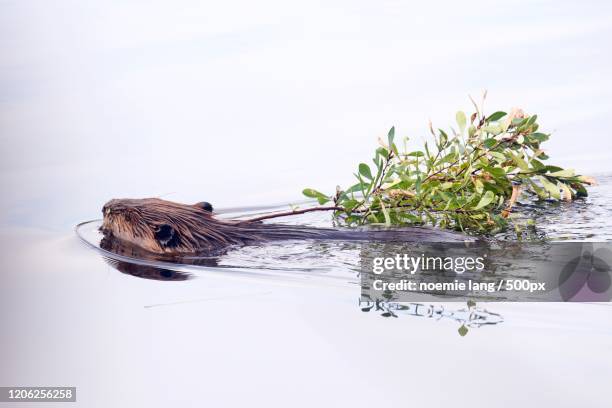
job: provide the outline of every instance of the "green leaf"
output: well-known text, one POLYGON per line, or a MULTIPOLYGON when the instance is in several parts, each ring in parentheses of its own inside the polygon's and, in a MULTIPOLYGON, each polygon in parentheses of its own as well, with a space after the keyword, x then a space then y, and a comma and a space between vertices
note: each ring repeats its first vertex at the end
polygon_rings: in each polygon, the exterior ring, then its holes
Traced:
POLYGON ((562 182, 559 182, 559 186, 563 192, 563 194, 562 198, 565 200, 570 201, 573 197, 574 195, 568 185, 562 182))
POLYGON ((524 171, 528 171, 530 170, 529 166, 526 161, 517 154, 514 154, 510 153, 512 156, 512 158, 515 163, 520 169, 524 171))
POLYGON ((318 200, 319 204, 324 204, 330 201, 332 199, 331 198, 316 190, 309 188, 307 188, 302 191, 303 195, 310 198, 314 198, 318 200))
POLYGON ((503 154, 499 152, 493 151, 491 151, 490 154, 493 157, 499 162, 497 163, 502 163, 506 161, 508 158, 503 154))
POLYGON ((415 183, 415 188, 417 195, 419 195, 421 191, 421 187, 422 183, 421 175, 419 174, 418 173, 415 183))
POLYGON ((360 174, 356 174, 356 175, 360 182, 359 185, 363 187, 361 191, 364 198, 365 199, 366 199, 368 194, 366 191, 367 189, 368 191, 371 184, 369 184, 365 183, 361 175, 360 174))
POLYGON ((526 125, 531 125, 536 122, 537 118, 537 115, 533 115, 529 117, 526 123, 526 125))
POLYGON ((499 167, 497 167, 485 166, 483 169, 493 176, 496 179, 505 179, 506 177, 506 173, 503 168, 499 167))
POLYGON ((572 186, 576 191, 576 196, 579 197, 587 197, 588 195, 588 193, 586 189, 583 185, 579 183, 574 183, 576 184, 572 184, 572 186))
POLYGON ((342 206, 348 210, 351 210, 355 208, 360 202, 356 200, 352 199, 349 199, 342 202, 342 206))
POLYGON ((475 126, 471 125, 470 125, 468 129, 468 135, 469 137, 473 137, 476 131, 476 130, 475 126))
POLYGON ((497 185, 492 183, 483 181, 483 184, 486 190, 490 190, 495 192, 496 193, 501 195, 505 194, 504 189, 497 185))
POLYGON ((534 158, 533 157, 530 161, 530 163, 532 166, 534 170, 540 171, 545 169, 545 165, 538 160, 534 158))
POLYGON ((495 135, 502 133, 503 129, 500 125, 490 125, 482 127, 482 130, 488 133, 495 135))
POLYGON ((388 144, 390 149, 394 142, 395 132, 395 127, 393 126, 389 131, 387 136, 388 140, 388 144))
POLYGON ((468 328, 464 325, 463 324, 459 327, 458 331, 459 335, 463 337, 468 333, 468 328))
POLYGON ((460 132, 463 133, 465 130, 466 125, 467 121, 465 113, 462 111, 458 111, 456 114, 456 120, 459 127, 460 132))
POLYGON ((439 149, 443 149, 446 145, 448 141, 448 137, 445 132, 441 132, 439 135, 439 143, 438 145, 439 149))
POLYGON ((548 197, 545 191, 534 182, 533 180, 529 179, 528 180, 528 181, 532 190, 537 194, 540 199, 544 199, 548 198, 548 197))
POLYGON ((542 133, 534 133, 529 135, 531 138, 536 140, 540 142, 543 142, 549 139, 549 135, 542 133))
POLYGON ((475 210, 479 210, 485 207, 491 203, 495 198, 495 194, 491 191, 486 191, 478 203, 473 209, 475 210))
POLYGON ((378 147, 376 151, 376 156, 375 160, 378 160, 379 155, 381 157, 382 157, 386 159, 388 156, 388 150, 382 147, 378 147))
POLYGON ((399 152, 397 147, 395 143, 392 143, 389 147, 392 152, 395 153, 396 156, 399 156, 399 152))
POLYGON ((474 182, 475 189, 478 194, 482 194, 484 186, 481 180, 479 179, 475 179, 474 182))
POLYGON ((545 165, 545 170, 547 170, 549 172, 555 172, 564 170, 563 168, 556 166, 551 165, 547 165, 546 167, 545 165))
POLYGON ((383 201, 379 198, 379 202, 381 206, 381 209, 384 215, 385 223, 386 226, 390 226, 391 224, 391 220, 390 218, 388 209, 385 206, 383 201))
POLYGON ((350 187, 346 190, 346 193, 352 193, 364 191, 367 186, 363 183, 358 183, 350 187))
POLYGON ((370 180, 374 179, 373 178, 370 168, 366 163, 360 163, 359 166, 359 174, 370 180))
POLYGON ((417 157, 423 157, 424 155, 425 154, 421 151, 415 151, 407 154, 406 156, 417 157))
POLYGON ((483 144, 486 148, 490 149, 494 147, 498 142, 495 138, 489 138, 485 140, 484 140, 483 144))
POLYGON ((553 183, 543 176, 539 176, 538 178, 541 182, 543 186, 550 195, 552 197, 556 199, 560 199, 560 190, 559 186, 554 183, 553 183))
POLYGON ((566 170, 561 170, 547 174, 547 176, 556 177, 571 177, 575 176, 575 171, 572 169, 564 169, 566 170))
POLYGON ((506 112, 501 111, 497 111, 489 116, 486 120, 490 122, 497 121, 503 117, 506 116, 506 112))

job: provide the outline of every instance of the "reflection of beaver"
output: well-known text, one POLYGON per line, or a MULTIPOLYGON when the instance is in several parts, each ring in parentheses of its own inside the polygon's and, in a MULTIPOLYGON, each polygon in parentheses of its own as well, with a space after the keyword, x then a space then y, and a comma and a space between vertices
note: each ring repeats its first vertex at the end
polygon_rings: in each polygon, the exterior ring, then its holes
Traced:
POLYGON ((145 279, 164 281, 182 281, 190 279, 191 275, 187 273, 164 268, 146 265, 141 265, 127 262, 112 260, 106 260, 109 264, 119 271, 126 274, 145 279))
POLYGON ((407 242, 459 242, 472 240, 470 237, 452 232, 418 227, 386 229, 330 229, 268 223, 245 220, 223 220, 215 218, 211 213, 212 207, 207 203, 200 203, 193 205, 182 204, 155 198, 146 199, 114 199, 105 204, 102 210, 104 218, 101 230, 107 239, 116 239, 131 243, 151 252, 161 254, 194 254, 218 251, 229 246, 263 242, 273 240, 317 239, 326 240, 344 240, 348 241, 365 240, 407 242))

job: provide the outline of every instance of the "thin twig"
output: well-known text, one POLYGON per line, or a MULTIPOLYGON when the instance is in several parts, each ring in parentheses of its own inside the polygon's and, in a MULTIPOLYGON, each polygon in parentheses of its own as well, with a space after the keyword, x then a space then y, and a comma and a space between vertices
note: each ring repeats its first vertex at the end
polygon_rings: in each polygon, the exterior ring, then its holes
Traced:
MULTIPOLYGON (((371 209, 363 210, 355 210, 357 209, 349 210, 340 206, 330 206, 326 207, 315 207, 299 210, 294 210, 285 212, 269 214, 253 218, 242 220, 239 221, 244 222, 256 222, 264 220, 313 212, 322 211, 340 211, 353 214, 356 213, 365 213, 364 218, 369 213, 371 209)), ((431 208, 427 208, 426 211, 438 213, 447 213, 468 214, 473 212, 477 212, 477 210, 464 210, 460 208, 452 210, 444 210, 431 208)), ((389 207, 389 210, 393 210, 410 208, 416 211, 422 210, 424 209, 409 205, 398 205, 396 206, 389 207)))
POLYGON ((501 213, 503 218, 508 218, 511 212, 513 206, 516 202, 520 194, 521 190, 521 189, 520 185, 515 184, 512 188, 512 194, 509 200, 505 209, 501 213))
POLYGON ((280 217, 303 214, 305 213, 319 211, 346 211, 345 207, 335 206, 329 206, 327 207, 315 207, 299 210, 294 210, 285 212, 269 214, 244 220, 242 221, 246 222, 254 222, 280 217))

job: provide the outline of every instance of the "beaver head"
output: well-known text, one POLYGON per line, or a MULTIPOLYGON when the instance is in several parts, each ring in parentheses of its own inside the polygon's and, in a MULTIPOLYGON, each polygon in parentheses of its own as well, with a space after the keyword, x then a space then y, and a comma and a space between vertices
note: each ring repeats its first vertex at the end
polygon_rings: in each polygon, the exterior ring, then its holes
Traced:
POLYGON ((250 238, 250 229, 245 223, 219 220, 211 215, 212 205, 204 202, 193 205, 182 204, 155 198, 144 199, 112 199, 102 207, 103 223, 100 230, 107 238, 116 239, 133 244, 154 253, 169 253, 173 254, 188 253, 194 253, 214 250, 234 244, 240 244, 250 238))

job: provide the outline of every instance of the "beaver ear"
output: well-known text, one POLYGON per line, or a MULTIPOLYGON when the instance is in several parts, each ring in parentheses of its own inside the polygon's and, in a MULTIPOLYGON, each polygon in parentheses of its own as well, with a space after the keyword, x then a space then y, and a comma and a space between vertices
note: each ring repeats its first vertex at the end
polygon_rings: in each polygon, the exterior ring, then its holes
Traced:
POLYGON ((213 207, 210 203, 206 202, 199 202, 193 205, 195 206, 209 212, 213 212, 213 207))
POLYGON ((165 247, 170 247, 170 248, 178 246, 180 244, 180 240, 179 236, 176 231, 172 226, 165 224, 157 225, 153 227, 154 234, 154 238, 159 242, 160 246, 165 247))

